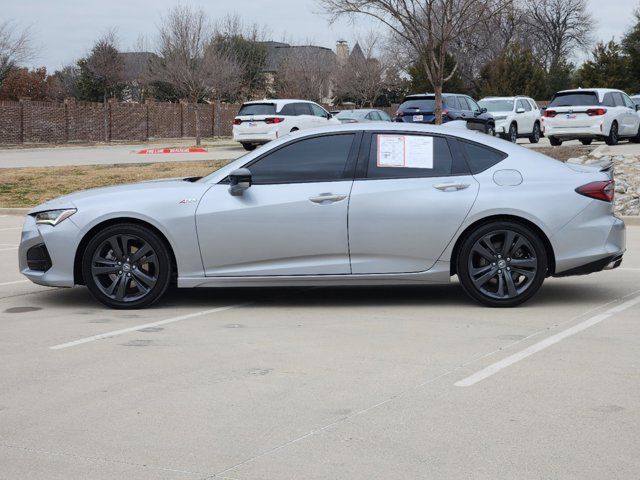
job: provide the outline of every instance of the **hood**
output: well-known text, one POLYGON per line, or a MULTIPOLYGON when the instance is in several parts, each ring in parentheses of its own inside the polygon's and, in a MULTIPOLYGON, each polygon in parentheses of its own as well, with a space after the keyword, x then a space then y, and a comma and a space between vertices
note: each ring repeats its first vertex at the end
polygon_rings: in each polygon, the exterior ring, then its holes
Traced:
POLYGON ((63 208, 77 208, 86 202, 104 201, 116 197, 120 200, 124 198, 136 199, 142 196, 158 195, 157 192, 163 189, 177 194, 182 190, 188 191, 193 189, 197 185, 199 186, 198 190, 202 190, 202 185, 188 181, 190 178, 171 178, 169 179, 162 179, 152 180, 135 183, 93 188, 76 192, 49 200, 35 207, 29 211, 29 215, 35 213, 42 211, 63 208))

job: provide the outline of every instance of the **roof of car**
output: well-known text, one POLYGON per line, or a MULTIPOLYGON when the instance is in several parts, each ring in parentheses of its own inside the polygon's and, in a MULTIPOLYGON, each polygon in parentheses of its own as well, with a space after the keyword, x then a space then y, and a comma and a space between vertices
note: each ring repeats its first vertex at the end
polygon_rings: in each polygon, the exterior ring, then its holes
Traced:
POLYGON ((576 93, 589 93, 589 92, 597 94, 600 101, 602 101, 606 93, 615 92, 626 93, 621 90, 617 89, 605 88, 579 88, 575 89, 562 90, 555 94, 576 93))
POLYGON ((527 99, 532 99, 531 97, 516 95, 518 96, 510 96, 498 97, 494 96, 486 97, 483 98, 479 101, 486 100, 506 100, 527 99))
POLYGON ((317 103, 308 100, 296 99, 265 99, 261 100, 249 101, 243 103, 243 105, 255 104, 274 103, 278 105, 283 105, 291 103, 317 103))
MULTIPOLYGON (((424 93, 412 94, 405 96, 405 99, 413 98, 417 98, 427 96, 435 96, 435 93, 431 93, 428 92, 424 93)), ((469 97, 469 95, 460 93, 442 93, 442 96, 451 96, 455 95, 469 97)))
POLYGON ((378 109, 343 109, 345 110, 340 110, 340 113, 345 112, 356 112, 367 113, 377 111, 382 111, 378 109))

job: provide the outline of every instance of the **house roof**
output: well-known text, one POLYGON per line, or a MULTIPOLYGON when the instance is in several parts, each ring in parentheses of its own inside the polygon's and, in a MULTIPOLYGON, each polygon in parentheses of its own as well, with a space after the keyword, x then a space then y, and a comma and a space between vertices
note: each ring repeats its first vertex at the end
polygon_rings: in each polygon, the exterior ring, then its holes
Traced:
POLYGON ((290 45, 285 43, 268 41, 270 42, 261 42, 267 47, 267 57, 263 71, 273 73, 277 72, 283 60, 289 55, 298 52, 304 52, 316 55, 329 61, 335 59, 335 53, 329 48, 311 45, 304 45, 298 46, 290 45))

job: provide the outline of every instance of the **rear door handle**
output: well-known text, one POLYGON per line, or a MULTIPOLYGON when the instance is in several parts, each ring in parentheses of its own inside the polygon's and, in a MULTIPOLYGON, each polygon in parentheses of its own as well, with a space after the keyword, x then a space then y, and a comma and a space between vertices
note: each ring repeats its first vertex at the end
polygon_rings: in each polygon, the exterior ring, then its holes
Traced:
POLYGON ((471 184, 455 183, 445 183, 441 184, 437 184, 433 185, 433 187, 439 190, 444 191, 456 191, 463 190, 469 187, 470 185, 471 184))
POLYGON ((341 194, 323 193, 316 196, 308 198, 311 202, 322 205, 330 204, 344 200, 348 196, 341 194))

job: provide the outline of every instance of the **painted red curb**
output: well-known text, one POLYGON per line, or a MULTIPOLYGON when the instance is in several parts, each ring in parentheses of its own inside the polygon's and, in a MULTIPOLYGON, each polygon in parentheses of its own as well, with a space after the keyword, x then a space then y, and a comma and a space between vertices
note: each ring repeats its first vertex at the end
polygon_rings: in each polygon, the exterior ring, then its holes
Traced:
POLYGON ((144 149, 135 153, 144 155, 153 154, 161 154, 184 153, 206 153, 209 151, 203 147, 174 147, 172 148, 162 148, 144 149))

